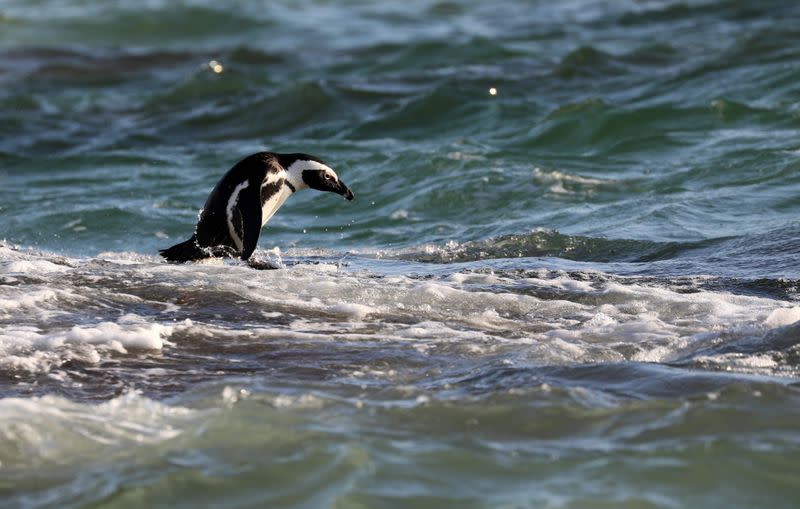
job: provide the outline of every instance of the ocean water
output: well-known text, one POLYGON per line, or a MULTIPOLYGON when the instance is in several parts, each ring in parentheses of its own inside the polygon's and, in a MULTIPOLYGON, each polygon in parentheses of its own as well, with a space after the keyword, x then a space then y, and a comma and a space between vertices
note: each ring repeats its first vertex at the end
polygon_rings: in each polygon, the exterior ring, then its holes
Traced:
POLYGON ((782 1, 686 0, 522 2, 436 1, 149 1, 7 0, 0 2, 0 479, 0 508, 277 507, 310 508, 797 508, 800 500, 800 3, 782 1), (256 271, 234 260, 171 266, 156 252, 188 237, 209 190, 234 162, 258 150, 311 152, 326 160, 357 195, 354 202, 309 191, 291 198, 264 229, 255 257, 281 265, 280 270, 256 271))

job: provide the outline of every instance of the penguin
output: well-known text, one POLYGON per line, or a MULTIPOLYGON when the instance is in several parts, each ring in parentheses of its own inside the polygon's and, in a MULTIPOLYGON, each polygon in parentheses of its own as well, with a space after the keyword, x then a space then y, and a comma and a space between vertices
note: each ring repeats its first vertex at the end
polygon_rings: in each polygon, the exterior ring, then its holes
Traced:
POLYGON ((212 190, 199 214, 194 234, 187 240, 159 252, 167 261, 179 263, 213 257, 238 257, 245 261, 249 260, 256 247, 261 229, 290 196, 299 191, 308 188, 337 193, 349 201, 354 199, 354 194, 338 177, 334 170, 318 157, 301 153, 284 154, 269 152, 258 152, 243 159, 233 166, 221 179, 212 190))

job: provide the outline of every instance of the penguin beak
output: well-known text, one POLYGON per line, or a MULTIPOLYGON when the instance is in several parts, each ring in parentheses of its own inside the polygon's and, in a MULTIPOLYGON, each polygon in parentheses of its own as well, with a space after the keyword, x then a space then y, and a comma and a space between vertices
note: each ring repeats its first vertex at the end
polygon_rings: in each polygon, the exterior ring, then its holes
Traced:
POLYGON ((347 200, 351 202, 354 198, 354 194, 343 182, 339 181, 337 184, 337 188, 333 191, 341 195, 347 200))

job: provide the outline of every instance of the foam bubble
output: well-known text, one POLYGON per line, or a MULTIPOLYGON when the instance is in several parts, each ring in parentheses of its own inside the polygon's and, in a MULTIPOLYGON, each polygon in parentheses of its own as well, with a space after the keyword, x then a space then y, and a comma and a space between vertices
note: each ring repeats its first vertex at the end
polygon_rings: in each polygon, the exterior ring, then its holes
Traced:
POLYGON ((372 307, 361 304, 353 303, 341 303, 332 306, 330 309, 333 313, 345 315, 356 321, 364 319, 366 316, 374 311, 372 307))
POLYGON ((775 328, 790 325, 800 320, 800 307, 785 308, 781 307, 771 312, 764 322, 764 325, 770 328, 775 328))
POLYGON ((726 353, 722 354, 703 356, 699 356, 694 359, 698 365, 712 366, 729 371, 743 372, 747 373, 760 372, 771 372, 778 371, 780 367, 776 360, 770 355, 763 354, 726 353))
POLYGON ((3 264, 6 273, 11 274, 39 274, 62 273, 71 270, 71 267, 55 263, 45 260, 15 260, 3 264))
POLYGON ((127 353, 126 348, 147 349, 160 350, 164 344, 162 336, 171 334, 173 328, 157 324, 140 324, 134 325, 122 323, 103 322, 93 326, 75 326, 64 335, 64 341, 70 343, 81 343, 106 346, 121 353, 127 353))
POLYGON ((57 300, 59 295, 63 293, 49 288, 39 289, 33 289, 22 287, 17 287, 13 288, 3 288, 0 297, 0 316, 4 315, 9 316, 11 312, 16 312, 27 309, 42 309, 45 303, 57 300))

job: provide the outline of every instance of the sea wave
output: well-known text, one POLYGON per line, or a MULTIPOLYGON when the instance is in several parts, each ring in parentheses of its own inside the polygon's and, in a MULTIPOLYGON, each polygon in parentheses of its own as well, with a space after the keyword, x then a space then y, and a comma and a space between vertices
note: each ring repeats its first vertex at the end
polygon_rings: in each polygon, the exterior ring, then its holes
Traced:
MULTIPOLYGON (((120 388, 107 377, 159 394, 183 386, 184 380, 277 369, 297 370, 298 359, 286 352, 302 351, 311 356, 308 368, 339 380, 365 372, 384 372, 385 355, 394 358, 391 379, 418 362, 417 356, 494 356, 512 352, 538 365, 569 365, 628 361, 693 366, 755 374, 795 376, 797 369, 795 323, 799 318, 796 281, 756 282, 692 276, 673 277, 612 275, 595 270, 550 268, 546 258, 525 259, 530 269, 511 269, 479 256, 446 254, 448 263, 437 267, 408 252, 375 258, 333 253, 298 256, 287 251, 279 260, 285 269, 260 273, 236 262, 174 266, 140 254, 106 253, 100 258, 69 258, 4 246, 0 253, 5 271, 0 286, 0 348, 5 356, 0 368, 14 383, 5 387, 12 392, 45 390, 53 384, 80 397, 113 393, 120 388), (332 352, 349 351, 350 345, 360 345, 364 366, 356 369, 350 361, 338 366, 337 355, 319 357, 321 344, 332 352), (140 370, 164 369, 164 376, 153 374, 142 380, 140 370), (93 383, 85 381, 86 372, 104 373, 93 383), (191 370, 177 369, 193 359, 191 370)), ((507 257, 509 247, 498 244, 495 253, 507 257)))
MULTIPOLYGON (((649 506, 668 497, 662 478, 677 467, 701 475, 698 454, 719 464, 718 471, 749 479, 763 475, 773 463, 772 455, 798 450, 794 437, 798 390, 754 379, 732 384, 730 375, 693 372, 676 377, 668 368, 622 365, 555 369, 545 373, 497 364, 452 377, 442 388, 400 386, 365 397, 363 390, 299 390, 252 380, 200 386, 167 405, 131 391, 102 403, 76 402, 57 396, 0 399, 0 460, 13 489, 0 485, 0 501, 12 506, 47 507, 53 502, 72 507, 99 504, 135 505, 141 501, 177 497, 184 503, 235 507, 242 497, 272 506, 287 504, 396 504, 398 478, 415 486, 403 490, 402 500, 455 500, 477 506, 523 499, 543 504, 555 497, 578 506, 597 495, 649 506), (538 470, 544 485, 531 495, 517 487, 530 482, 530 469, 538 470), (647 487, 642 491, 612 485, 621 473, 647 487), (487 491, 482 484, 488 478, 506 488, 487 491), (452 394, 460 389, 470 394, 455 405, 452 394), (472 481, 453 494, 464 478, 472 481), (564 482, 578 487, 563 492, 564 482), (607 387, 601 392, 587 387, 607 387)), ((777 476, 764 496, 776 503, 784 502, 794 487, 789 477, 777 476)), ((696 486, 701 495, 681 495, 699 501, 710 495, 735 504, 730 491, 702 484, 696 486)))
POLYGON ((593 262, 644 262, 668 259, 689 251, 720 243, 723 239, 684 243, 647 241, 627 239, 609 239, 567 235, 551 230, 540 230, 525 234, 501 236, 480 241, 460 243, 450 242, 440 245, 433 244, 394 252, 379 252, 379 256, 425 262, 442 263, 465 262, 499 258, 522 258, 555 257, 570 260, 593 262))

